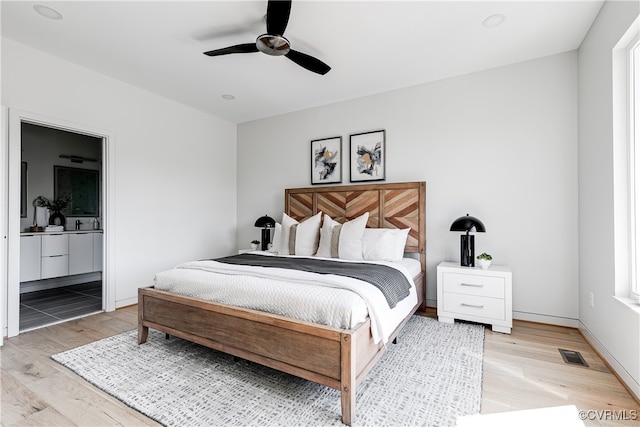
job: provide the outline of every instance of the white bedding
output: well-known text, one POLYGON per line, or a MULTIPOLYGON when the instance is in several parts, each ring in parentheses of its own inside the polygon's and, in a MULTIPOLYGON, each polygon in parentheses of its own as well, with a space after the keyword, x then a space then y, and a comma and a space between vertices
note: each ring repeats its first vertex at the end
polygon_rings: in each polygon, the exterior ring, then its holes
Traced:
MULTIPOLYGON (((214 261, 193 261, 182 264, 173 269, 156 274, 154 281, 156 289, 236 306, 258 310, 306 321, 349 330, 366 319, 367 315, 371 318, 372 335, 375 342, 386 342, 399 323, 408 315, 418 300, 412 278, 420 271, 420 263, 413 259, 405 259, 399 262, 378 262, 400 270, 412 285, 409 296, 398 302, 394 309, 390 309, 383 294, 374 286, 356 279, 334 275, 322 275, 294 270, 227 264, 214 261)), ((258 252, 266 256, 276 256, 265 252, 258 252)))

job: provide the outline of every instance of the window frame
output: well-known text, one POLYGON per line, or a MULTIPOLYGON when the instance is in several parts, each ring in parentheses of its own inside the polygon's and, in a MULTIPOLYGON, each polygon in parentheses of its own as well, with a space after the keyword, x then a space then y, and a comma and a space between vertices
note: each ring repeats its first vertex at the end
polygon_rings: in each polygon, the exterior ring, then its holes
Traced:
POLYGON ((637 31, 627 48, 627 71, 628 75, 627 82, 628 95, 627 110, 627 126, 629 162, 629 195, 630 243, 630 287, 629 291, 632 298, 640 298, 640 167, 640 31, 637 31))

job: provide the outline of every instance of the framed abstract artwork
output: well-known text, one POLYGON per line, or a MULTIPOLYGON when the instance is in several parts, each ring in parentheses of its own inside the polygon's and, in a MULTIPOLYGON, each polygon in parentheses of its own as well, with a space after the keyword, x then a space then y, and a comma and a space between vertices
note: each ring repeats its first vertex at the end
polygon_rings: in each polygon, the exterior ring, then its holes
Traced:
POLYGON ((385 129, 376 131, 354 134, 350 134, 350 182, 369 181, 379 181, 385 179, 385 129))
POLYGON ((311 140, 311 185, 320 184, 341 183, 342 179, 341 173, 342 165, 341 159, 342 155, 341 147, 342 141, 342 137, 332 137, 330 138, 311 140))

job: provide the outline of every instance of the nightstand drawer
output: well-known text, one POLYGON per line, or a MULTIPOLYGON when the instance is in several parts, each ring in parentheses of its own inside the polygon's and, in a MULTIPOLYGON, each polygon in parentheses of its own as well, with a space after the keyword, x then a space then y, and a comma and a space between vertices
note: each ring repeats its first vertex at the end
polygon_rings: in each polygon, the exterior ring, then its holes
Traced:
POLYGON ((505 294, 505 278, 496 276, 488 276, 454 273, 445 273, 443 276, 443 290, 446 292, 496 298, 504 298, 505 294))
POLYGON ((505 301, 502 299, 482 297, 477 296, 452 293, 444 293, 444 303, 443 307, 445 312, 454 313, 476 317, 480 317, 492 320, 505 320, 505 301))

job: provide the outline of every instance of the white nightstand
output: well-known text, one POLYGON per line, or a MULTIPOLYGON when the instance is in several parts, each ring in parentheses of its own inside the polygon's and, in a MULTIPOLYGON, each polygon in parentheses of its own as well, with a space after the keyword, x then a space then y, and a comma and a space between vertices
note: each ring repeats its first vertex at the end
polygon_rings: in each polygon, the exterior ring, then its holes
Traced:
POLYGON ((494 332, 510 333, 512 326, 512 273, 508 267, 491 265, 488 269, 482 269, 478 267, 465 267, 453 262, 443 262, 437 266, 437 312, 439 322, 453 323, 455 318, 482 323, 491 324, 494 332))

